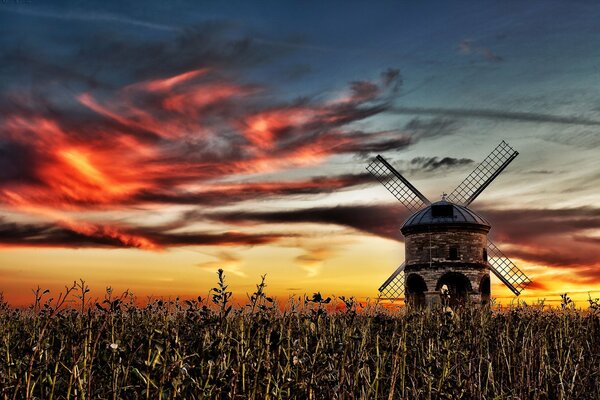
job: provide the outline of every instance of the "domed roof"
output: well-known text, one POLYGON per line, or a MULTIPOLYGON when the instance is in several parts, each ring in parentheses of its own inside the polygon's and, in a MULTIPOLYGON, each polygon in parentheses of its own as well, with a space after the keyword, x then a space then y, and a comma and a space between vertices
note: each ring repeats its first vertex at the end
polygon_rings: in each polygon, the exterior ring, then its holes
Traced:
POLYGON ((434 203, 410 216, 405 222, 401 228, 402 232, 406 228, 423 225, 442 224, 467 224, 484 226, 490 228, 489 222, 479 215, 466 207, 443 200, 434 203))

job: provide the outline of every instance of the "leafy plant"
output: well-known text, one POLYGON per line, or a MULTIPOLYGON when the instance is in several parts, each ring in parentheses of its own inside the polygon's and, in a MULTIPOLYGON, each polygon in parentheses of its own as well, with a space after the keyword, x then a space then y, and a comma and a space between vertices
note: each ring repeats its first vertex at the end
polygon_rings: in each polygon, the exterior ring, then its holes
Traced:
POLYGON ((320 293, 293 299, 280 306, 267 294, 264 275, 244 306, 234 308, 223 270, 219 271, 217 284, 208 299, 149 299, 146 305, 139 307, 130 291, 118 296, 108 287, 103 300, 94 302, 85 297, 87 285, 81 280, 56 296, 40 288, 34 290, 34 302, 30 308, 13 309, 0 297, 0 399, 271 399, 458 399, 600 399, 600 318, 598 300, 590 297, 588 310, 578 310, 566 294, 560 307, 516 304, 503 308, 497 305, 457 307, 449 312, 447 304, 432 308, 390 308, 378 301, 359 304, 354 298, 325 297, 320 293))

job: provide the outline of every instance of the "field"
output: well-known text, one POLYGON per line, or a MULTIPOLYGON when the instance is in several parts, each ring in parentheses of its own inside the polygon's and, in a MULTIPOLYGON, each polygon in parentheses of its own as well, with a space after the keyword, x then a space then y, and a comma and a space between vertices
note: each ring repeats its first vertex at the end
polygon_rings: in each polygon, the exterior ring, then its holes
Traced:
POLYGON ((115 295, 109 288, 103 301, 90 301, 85 283, 80 281, 55 298, 41 290, 37 290, 35 303, 29 309, 15 310, 2 301, 0 313, 0 399, 172 399, 234 399, 457 399, 600 399, 600 306, 591 298, 587 310, 577 310, 565 295, 561 308, 549 309, 542 304, 503 308, 474 306, 452 311, 444 307, 428 310, 391 310, 375 302, 365 305, 348 298, 324 298, 319 294, 299 299, 291 299, 283 308, 265 293, 265 285, 261 282, 245 306, 231 307, 231 296, 221 276, 209 299, 154 301, 144 306, 137 305, 130 294, 115 295))

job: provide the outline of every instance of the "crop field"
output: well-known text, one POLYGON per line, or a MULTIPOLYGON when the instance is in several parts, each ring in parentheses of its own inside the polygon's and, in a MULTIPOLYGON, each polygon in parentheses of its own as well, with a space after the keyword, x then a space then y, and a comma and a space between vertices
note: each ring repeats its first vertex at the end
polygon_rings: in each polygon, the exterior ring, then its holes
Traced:
POLYGON ((78 282, 57 297, 38 289, 34 305, 26 309, 12 309, 2 301, 0 313, 0 399, 419 399, 600 399, 600 308, 593 298, 585 310, 576 309, 565 295, 561 307, 550 309, 542 304, 507 307, 469 306, 455 310, 443 307, 421 310, 406 308, 391 310, 376 302, 362 305, 349 298, 325 298, 319 294, 301 298, 292 298, 286 305, 279 305, 265 293, 264 280, 243 306, 231 306, 231 295, 221 275, 209 299, 154 301, 144 306, 137 305, 129 293, 117 295, 108 289, 104 300, 90 301, 86 283, 78 282))

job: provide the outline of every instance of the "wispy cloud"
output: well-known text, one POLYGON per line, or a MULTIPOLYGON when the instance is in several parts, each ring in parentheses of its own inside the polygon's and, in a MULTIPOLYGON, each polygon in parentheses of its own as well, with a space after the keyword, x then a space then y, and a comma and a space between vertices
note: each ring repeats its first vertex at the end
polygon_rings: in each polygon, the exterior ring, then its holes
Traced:
POLYGON ((248 246, 269 244, 293 235, 246 233, 236 231, 176 233, 164 230, 159 227, 136 227, 119 225, 95 224, 82 221, 66 223, 62 222, 52 223, 26 224, 6 221, 1 221, 0 226, 0 247, 46 247, 69 248, 134 248, 157 251, 170 247, 195 246, 248 246))
MULTIPOLYGON (((493 224, 492 236, 495 242, 502 245, 506 254, 533 263, 562 268, 571 267, 575 273, 585 271, 588 276, 587 267, 600 265, 600 250, 598 246, 598 238, 587 233, 600 230, 600 211, 595 208, 580 208, 550 209, 509 209, 503 210, 491 208, 477 209, 493 224)), ((252 221, 256 223, 278 223, 282 224, 299 223, 332 224, 352 228, 358 231, 389 239, 401 241, 403 238, 398 231, 399 225, 410 214, 402 205, 382 205, 321 207, 280 211, 268 211, 262 212, 248 211, 217 213, 208 216, 213 219, 234 224, 252 221)))
POLYGON ((478 45, 475 41, 468 39, 464 39, 459 43, 458 48, 458 52, 463 55, 472 55, 474 54, 480 56, 484 60, 491 62, 499 62, 503 61, 503 58, 493 52, 490 48, 478 45))
POLYGON ((240 268, 243 266, 243 261, 240 257, 233 253, 228 251, 219 251, 215 256, 217 260, 198 263, 197 266, 202 269, 212 272, 216 271, 218 269, 223 269, 225 272, 233 274, 237 276, 243 277, 247 276, 245 272, 240 268))
POLYGON ((411 115, 424 115, 448 117, 498 120, 518 122, 550 123, 557 124, 595 126, 600 126, 600 121, 574 116, 561 116, 549 114, 526 112, 518 112, 501 110, 485 109, 456 108, 408 107, 399 106, 391 108, 389 112, 398 114, 411 115))
MULTIPOLYGON (((255 233, 198 231, 185 221, 179 221, 177 234, 160 226, 143 227, 88 220, 82 214, 93 210, 101 214, 166 204, 216 207, 275 197, 321 195, 372 183, 367 174, 322 176, 285 180, 237 179, 241 176, 288 172, 299 167, 317 166, 335 155, 362 155, 408 147, 413 143, 413 133, 393 130, 368 131, 357 129, 356 123, 385 112, 403 83, 399 71, 390 68, 374 78, 349 82, 345 91, 332 98, 280 99, 265 84, 248 81, 241 70, 281 54, 255 45, 250 38, 234 36, 223 23, 208 23, 154 42, 113 40, 109 36, 90 51, 84 48, 64 57, 72 69, 63 78, 81 91, 61 91, 54 88, 52 74, 42 74, 38 86, 43 89, 34 96, 22 88, 14 87, 0 92, 0 102, 6 105, 0 112, 0 155, 0 204, 8 210, 37 217, 42 223, 26 225, 4 224, 0 242, 5 246, 130 247, 153 250, 179 246, 217 246, 266 244, 279 240, 279 235, 255 233), (120 73, 103 77, 111 84, 95 86, 86 74, 86 61, 104 69, 119 65, 120 73), (78 218, 67 217, 70 212, 79 212, 78 218), (163 60, 157 68, 156 57, 163 60)), ((117 18, 116 16, 67 14, 59 18, 117 18)), ((44 61, 43 54, 32 51, 26 56, 44 61)), ((47 69, 50 64, 38 62, 32 68, 47 69)), ((23 63, 23 57, 11 57, 9 63, 23 63)))
POLYGON ((295 258, 295 260, 307 274, 307 277, 312 278, 318 276, 321 271, 326 260, 332 256, 333 252, 331 248, 323 246, 319 246, 317 247, 313 247, 307 248, 305 253, 300 255, 295 258))
MULTIPOLYGON (((119 208, 132 202, 170 201, 177 202, 175 193, 185 193, 183 197, 199 200, 208 199, 224 189, 216 180, 242 173, 260 173, 285 170, 294 166, 315 165, 336 154, 362 154, 406 147, 411 144, 411 136, 391 131, 365 132, 348 128, 351 124, 382 112, 386 107, 377 93, 351 88, 348 97, 324 103, 268 104, 256 109, 253 89, 248 86, 224 80, 215 73, 192 74, 188 73, 130 85, 117 92, 114 100, 102 104, 89 93, 80 94, 77 99, 86 111, 82 122, 81 110, 52 116, 25 109, 5 112, 4 122, 0 124, 0 148, 12 158, 20 158, 0 175, 5 187, 0 189, 0 200, 15 208, 29 206, 65 208, 78 207, 119 208), (209 181, 201 190, 189 191, 189 184, 209 181), (14 180, 25 178, 29 184, 5 186, 14 180)), ((364 177, 337 177, 301 183, 270 183, 230 186, 232 197, 248 197, 252 194, 313 191, 330 186, 337 187, 366 182, 364 177)))
POLYGON ((0 12, 5 12, 41 18, 47 18, 67 21, 102 22, 109 22, 123 24, 138 27, 161 31, 174 32, 179 32, 182 30, 175 26, 162 24, 138 19, 132 18, 117 14, 95 11, 90 11, 86 12, 69 10, 65 12, 56 12, 38 9, 28 8, 13 8, 8 7, 0 9, 0 12))
POLYGON ((257 223, 280 223, 284 224, 297 223, 334 224, 351 228, 364 232, 396 240, 401 239, 398 230, 398 223, 407 217, 409 213, 404 207, 399 205, 348 205, 332 207, 320 207, 303 209, 276 211, 244 211, 213 213, 206 215, 212 219, 223 222, 235 224, 253 221, 257 223))
POLYGON ((474 160, 466 158, 441 157, 416 157, 411 159, 409 163, 411 170, 419 170, 429 172, 436 171, 442 169, 447 169, 456 167, 460 167, 472 165, 474 162, 474 160))

